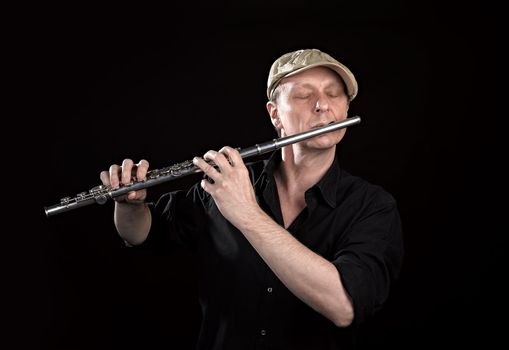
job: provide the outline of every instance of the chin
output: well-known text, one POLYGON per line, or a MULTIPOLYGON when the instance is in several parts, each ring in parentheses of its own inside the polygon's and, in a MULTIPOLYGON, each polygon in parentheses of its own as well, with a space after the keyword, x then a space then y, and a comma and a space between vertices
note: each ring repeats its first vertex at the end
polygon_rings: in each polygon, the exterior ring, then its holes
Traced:
POLYGON ((309 147, 315 148, 318 149, 328 149, 332 147, 334 147, 341 141, 344 136, 344 132, 343 130, 339 130, 339 131, 333 133, 325 134, 315 137, 308 142, 309 147))

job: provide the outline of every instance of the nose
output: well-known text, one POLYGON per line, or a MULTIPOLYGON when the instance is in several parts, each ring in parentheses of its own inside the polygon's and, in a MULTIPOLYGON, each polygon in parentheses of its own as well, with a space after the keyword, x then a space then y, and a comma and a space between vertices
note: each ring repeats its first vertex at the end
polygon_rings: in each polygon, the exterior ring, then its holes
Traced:
POLYGON ((317 99, 315 106, 315 112, 321 112, 326 111, 329 109, 328 102, 324 99, 317 99))

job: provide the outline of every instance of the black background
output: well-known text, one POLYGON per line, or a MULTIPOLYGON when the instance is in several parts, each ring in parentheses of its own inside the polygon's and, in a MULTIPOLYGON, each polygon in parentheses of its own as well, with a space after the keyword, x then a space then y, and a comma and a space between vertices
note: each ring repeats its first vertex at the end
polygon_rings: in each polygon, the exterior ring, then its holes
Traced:
MULTIPOLYGON (((13 113, 5 120, 4 139, 12 132, 17 140, 4 145, 5 154, 15 155, 15 162, 7 162, 7 192, 16 200, 8 212, 9 236, 17 239, 6 245, 8 289, 13 292, 7 303, 13 312, 8 315, 14 341, 20 348, 63 349, 171 348, 192 349, 200 319, 192 259, 184 252, 171 256, 132 253, 123 249, 112 222, 112 204, 90 206, 47 219, 42 208, 99 184, 99 172, 126 158, 150 160, 152 168, 164 167, 227 145, 243 147, 275 138, 265 107, 266 76, 273 60, 285 52, 302 48, 318 48, 335 56, 356 74, 360 93, 351 105, 350 115, 360 114, 363 123, 349 130, 339 149, 342 167, 388 189, 398 200, 404 227, 406 254, 403 272, 384 310, 361 329, 360 348, 425 348, 437 344, 452 346, 471 344, 487 346, 497 335, 497 323, 490 318, 500 312, 497 268, 502 259, 502 234, 508 230, 494 220, 503 212, 494 199, 504 200, 499 162, 504 159, 498 136, 502 129, 497 124, 499 27, 495 9, 484 4, 450 3, 363 2, 280 1, 265 5, 251 0, 241 4, 197 2, 142 9, 134 5, 112 8, 81 6, 32 8, 10 30, 14 62, 7 67, 15 79, 10 92, 20 93, 13 113)), ((189 186, 197 178, 188 178, 153 189, 151 195, 189 186)))

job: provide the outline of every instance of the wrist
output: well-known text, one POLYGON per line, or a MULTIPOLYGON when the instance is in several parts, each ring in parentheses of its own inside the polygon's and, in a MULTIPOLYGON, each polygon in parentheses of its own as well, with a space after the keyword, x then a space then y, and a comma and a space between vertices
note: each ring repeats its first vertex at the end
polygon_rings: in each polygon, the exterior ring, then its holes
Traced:
POLYGON ((125 200, 123 201, 115 201, 115 204, 116 208, 121 209, 135 210, 139 208, 146 208, 148 203, 143 200, 125 200))

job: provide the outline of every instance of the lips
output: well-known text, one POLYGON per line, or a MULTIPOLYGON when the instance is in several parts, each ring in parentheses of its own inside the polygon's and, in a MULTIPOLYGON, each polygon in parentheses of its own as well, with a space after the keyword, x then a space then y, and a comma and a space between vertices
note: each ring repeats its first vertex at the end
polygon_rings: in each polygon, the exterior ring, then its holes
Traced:
POLYGON ((327 123, 320 123, 315 125, 310 128, 312 129, 319 128, 324 126, 329 125, 335 122, 333 121, 331 121, 327 123))

